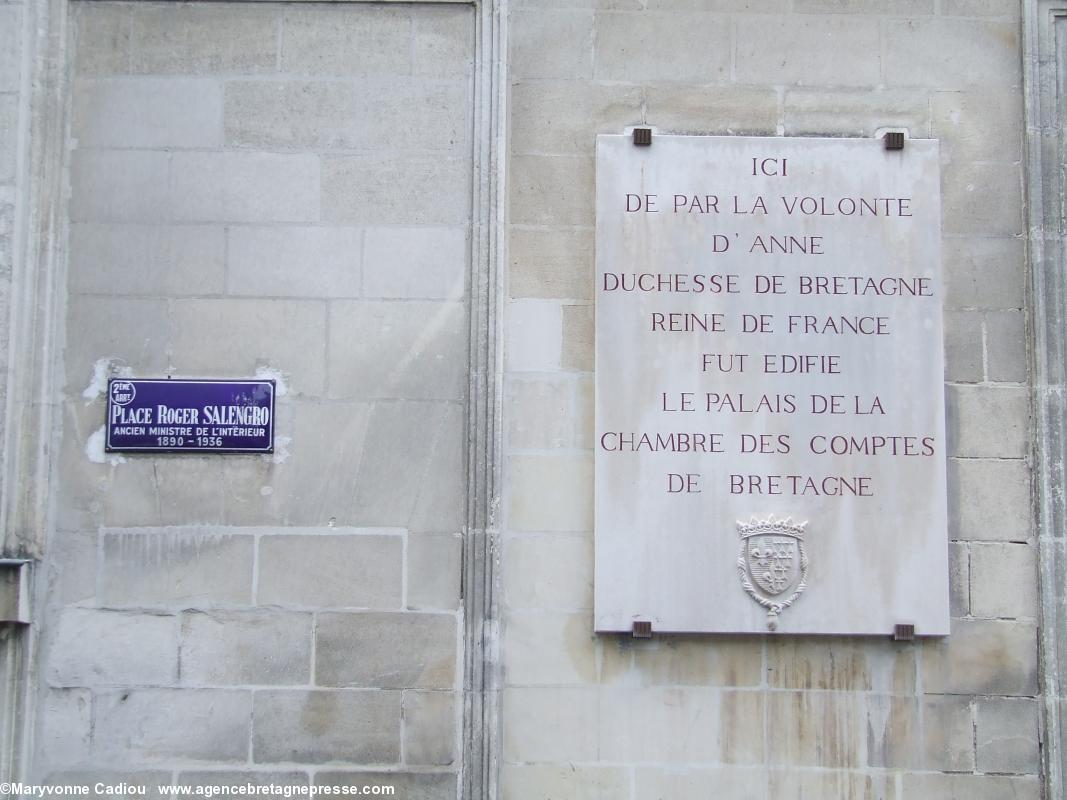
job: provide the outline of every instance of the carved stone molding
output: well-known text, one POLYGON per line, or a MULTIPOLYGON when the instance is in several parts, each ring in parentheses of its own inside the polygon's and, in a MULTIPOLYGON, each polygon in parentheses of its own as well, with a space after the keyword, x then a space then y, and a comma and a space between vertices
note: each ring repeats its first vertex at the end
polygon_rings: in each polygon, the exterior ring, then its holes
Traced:
MULTIPOLYGON (((67 108, 67 36, 68 0, 28 0, 24 5, 21 90, 24 97, 18 131, 20 146, 16 184, 13 266, 11 284, 6 406, 4 410, 3 476, 0 488, 0 522, 3 534, 3 558, 40 559, 49 527, 51 474, 54 467, 55 430, 60 420, 56 363, 62 348, 62 306, 65 281, 66 203, 64 181, 67 108)), ((0 630, 0 780, 24 778, 31 748, 37 633, 34 625, 18 625, 0 630)), ((44 586, 25 587, 24 591, 44 592, 44 586)))
POLYGON ((1067 459, 1067 275, 1064 268, 1064 178, 1061 167, 1065 153, 1062 104, 1067 98, 1065 91, 1067 40, 1067 1, 1033 0, 1024 4, 1024 69, 1027 139, 1028 260, 1030 267, 1030 279, 1034 500, 1040 564, 1040 608, 1041 687, 1044 706, 1043 767, 1046 797, 1062 797, 1064 770, 1060 712, 1065 664, 1059 663, 1059 641, 1067 641, 1067 616, 1063 611, 1063 575, 1067 537, 1067 500, 1064 496, 1064 469, 1067 459))
POLYGON ((474 87, 472 263, 470 277, 470 342, 468 430, 468 500, 463 562, 464 642, 464 693, 461 797, 465 800, 489 800, 498 796, 499 751, 501 726, 498 592, 499 539, 497 513, 501 456, 500 414, 502 393, 502 338, 500 334, 502 298, 501 268, 506 262, 505 216, 507 0, 478 0, 476 7, 476 37, 474 87))

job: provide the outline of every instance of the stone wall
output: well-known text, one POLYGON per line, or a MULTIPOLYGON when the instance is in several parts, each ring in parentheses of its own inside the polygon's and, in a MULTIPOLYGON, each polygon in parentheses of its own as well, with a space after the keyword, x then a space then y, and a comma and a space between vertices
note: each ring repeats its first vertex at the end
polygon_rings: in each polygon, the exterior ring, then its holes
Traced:
POLYGON ((39 574, 40 685, 32 778, 56 782, 120 779, 135 783, 268 781, 328 784, 392 783, 400 796, 453 797, 456 793, 461 712, 460 536, 466 518, 466 434, 473 12, 463 5, 93 3, 70 5, 69 257, 62 377, 63 412, 54 489, 54 525, 39 574), (109 377, 273 377, 279 382, 274 456, 116 456, 103 451, 104 381, 109 377))
MULTIPOLYGON (((472 720, 488 734, 500 723, 503 798, 983 798, 1040 797, 1041 740, 1036 555, 1031 511, 1020 3, 1004 0, 514 0, 496 4, 508 18, 508 226, 503 318, 504 460, 500 468, 502 719, 472 720), (941 139, 953 637, 913 644, 842 638, 657 637, 649 641, 591 634, 594 135, 641 123, 679 134, 870 136, 884 126, 941 139)), ((50 522, 37 529, 29 513, 5 530, 9 553, 38 554, 35 669, 26 680, 36 694, 29 779, 45 781, 393 783, 402 797, 455 797, 461 765, 461 532, 467 519, 468 375, 472 167, 481 106, 472 95, 477 9, 458 4, 72 2, 0 0, 0 362, 7 358, 9 276, 22 283, 11 357, 47 372, 51 350, 31 355, 50 320, 33 321, 50 274, 63 279, 50 296, 61 304, 58 440, 14 424, 4 456, 30 465, 4 488, 46 494, 27 442, 36 442, 52 465, 50 522), (275 457, 115 457, 102 452, 103 380, 110 375, 244 377, 258 373, 281 380, 275 457), (66 124, 50 102, 69 112, 68 193, 49 229, 52 264, 42 261, 37 181, 28 133, 66 124)), ((2 392, 23 381, 14 409, 57 399, 31 390, 38 373, 14 370, 2 392)))
POLYGON ((760 0, 515 0, 509 15, 510 192, 505 324, 504 607, 503 796, 509 800, 555 797, 654 798, 1038 798, 1040 791, 1037 573, 1030 504, 1028 369, 1023 204, 1023 111, 1020 4, 1009 0, 760 0), (638 123, 669 133, 775 135, 870 136, 886 126, 941 140, 953 633, 948 640, 911 643, 839 638, 662 637, 646 641, 592 634, 592 414, 595 137, 638 123))

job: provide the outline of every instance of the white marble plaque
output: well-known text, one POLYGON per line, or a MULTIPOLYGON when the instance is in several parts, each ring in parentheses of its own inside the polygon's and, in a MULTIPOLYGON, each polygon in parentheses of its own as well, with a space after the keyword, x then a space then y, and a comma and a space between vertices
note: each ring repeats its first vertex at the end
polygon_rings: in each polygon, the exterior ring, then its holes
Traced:
POLYGON ((886 151, 880 139, 654 136, 651 147, 636 147, 629 136, 604 135, 597 142, 595 629, 630 632, 635 621, 650 621, 654 632, 751 632, 891 635, 898 624, 912 624, 918 636, 949 633, 939 167, 938 142, 910 139, 902 151, 886 151))

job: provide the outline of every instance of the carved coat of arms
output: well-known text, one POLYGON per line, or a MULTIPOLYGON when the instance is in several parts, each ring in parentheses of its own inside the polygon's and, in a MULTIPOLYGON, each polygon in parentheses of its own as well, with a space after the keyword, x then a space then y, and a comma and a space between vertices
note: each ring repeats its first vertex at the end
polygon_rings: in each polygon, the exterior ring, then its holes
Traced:
POLYGON ((791 518, 777 519, 772 514, 762 521, 753 516, 748 523, 738 521, 737 525, 741 541, 741 551, 738 561, 738 572, 743 588, 753 599, 767 610, 767 628, 775 631, 779 614, 797 600, 806 587, 808 560, 804 548, 804 529, 808 522, 794 523, 791 518))

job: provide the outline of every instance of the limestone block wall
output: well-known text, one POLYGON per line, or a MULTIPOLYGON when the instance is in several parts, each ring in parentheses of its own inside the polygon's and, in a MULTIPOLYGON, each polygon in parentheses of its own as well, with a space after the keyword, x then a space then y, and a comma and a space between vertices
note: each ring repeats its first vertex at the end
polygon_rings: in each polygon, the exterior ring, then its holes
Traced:
MULTIPOLYGON (((62 430, 54 482, 54 526, 38 576, 39 687, 33 778, 56 782, 119 779, 138 784, 265 781, 331 784, 393 784, 398 796, 455 797, 461 713, 460 535, 466 514, 466 433, 473 11, 465 5, 77 2, 70 6, 69 261, 65 291, 62 430), (275 455, 271 456, 112 456, 103 452, 104 379, 125 374, 141 377, 275 377, 279 382, 275 455)), ((7 81, 8 50, 0 44, 0 81, 7 81)), ((7 144, 0 148, 0 183, 7 179, 7 144)))
POLYGON ((658 798, 1038 798, 1040 791, 1037 582, 1030 502, 1028 369, 1022 191, 1023 132, 1020 4, 1011 0, 579 0, 515 0, 509 13, 509 215, 505 321, 505 453, 503 492, 503 796, 509 800, 551 797, 658 798), (595 135, 642 123, 673 133, 868 137, 884 126, 941 139, 952 604, 952 637, 901 645, 876 639, 665 637, 644 641, 592 634, 592 413, 595 135))

